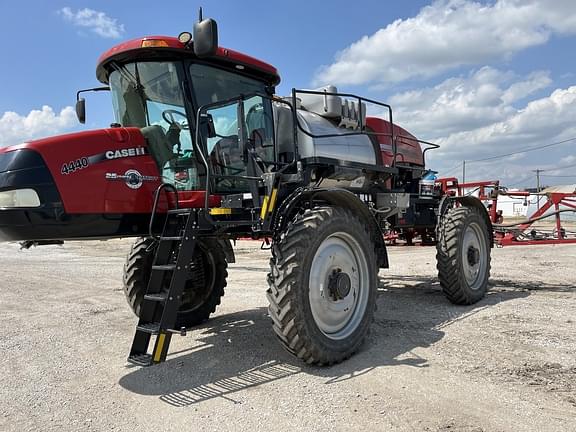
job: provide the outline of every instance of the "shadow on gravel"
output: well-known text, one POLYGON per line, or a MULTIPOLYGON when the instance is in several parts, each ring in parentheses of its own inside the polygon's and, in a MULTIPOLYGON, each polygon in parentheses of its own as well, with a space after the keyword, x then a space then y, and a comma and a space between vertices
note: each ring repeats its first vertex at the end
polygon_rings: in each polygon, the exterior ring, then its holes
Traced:
POLYGON ((568 283, 564 284, 552 284, 540 281, 520 282, 512 280, 499 279, 491 280, 492 285, 509 289, 514 290, 539 291, 558 292, 572 292, 576 291, 576 287, 568 283))
POLYGON ((456 306, 449 303, 442 294, 436 278, 387 275, 380 283, 375 320, 369 340, 361 351, 343 363, 330 367, 313 367, 306 365, 282 349, 271 328, 266 308, 258 308, 217 317, 195 330, 196 340, 192 348, 178 352, 171 352, 166 363, 147 368, 129 369, 129 373, 120 379, 120 385, 130 391, 145 395, 158 395, 162 401, 173 406, 185 407, 215 398, 222 398, 234 403, 241 403, 234 399, 235 393, 302 373, 322 377, 326 384, 344 381, 371 372, 374 368, 395 366, 428 367, 427 360, 415 354, 413 350, 420 347, 428 347, 444 337, 444 328, 460 320, 465 319, 487 308, 504 301, 529 296, 529 291, 497 290, 488 294, 485 299, 473 306, 456 306))

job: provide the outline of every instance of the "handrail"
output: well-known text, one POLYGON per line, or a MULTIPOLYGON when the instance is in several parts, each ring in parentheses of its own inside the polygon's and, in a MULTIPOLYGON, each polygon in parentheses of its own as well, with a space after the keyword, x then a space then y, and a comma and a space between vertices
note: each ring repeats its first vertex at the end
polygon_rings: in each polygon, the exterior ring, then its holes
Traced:
MULTIPOLYGON (((235 102, 241 102, 257 96, 264 99, 268 99, 272 102, 283 103, 289 106, 294 113, 295 110, 290 103, 268 95, 258 92, 252 92, 254 93, 242 94, 238 96, 224 100, 206 104, 203 105, 198 108, 196 114, 196 130, 194 144, 194 148, 200 155, 204 166, 206 170, 206 175, 205 200, 204 207, 207 212, 209 205, 211 171, 209 162, 200 145, 201 140, 200 127, 200 120, 203 114, 209 109, 225 106, 235 102)), ((252 180, 257 178, 245 178, 248 180, 252 180)), ((297 145, 295 141, 295 146, 297 145)))
POLYGON ((173 184, 169 183, 163 183, 156 189, 155 193, 153 205, 149 225, 149 237, 153 238, 157 240, 160 238, 153 234, 153 228, 154 220, 158 205, 159 201, 160 192, 164 189, 172 189, 176 196, 175 209, 178 209, 178 192, 176 188, 173 184))

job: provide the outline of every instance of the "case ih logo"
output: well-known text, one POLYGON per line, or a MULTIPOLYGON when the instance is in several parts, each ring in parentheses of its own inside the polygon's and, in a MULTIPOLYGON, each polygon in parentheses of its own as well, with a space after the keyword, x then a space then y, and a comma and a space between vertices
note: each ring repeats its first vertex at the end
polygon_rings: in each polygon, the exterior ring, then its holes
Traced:
POLYGON ((146 147, 135 147, 137 148, 132 148, 116 150, 111 150, 106 152, 105 155, 106 159, 110 160, 115 159, 129 157, 141 156, 146 154, 146 147))
POLYGON ((140 172, 136 170, 130 169, 123 174, 111 173, 106 173, 106 179, 114 181, 117 180, 124 180, 127 186, 132 189, 139 189, 142 185, 144 181, 157 181, 159 177, 153 176, 143 176, 140 172))
POLYGON ((148 154, 147 147, 134 147, 136 148, 131 148, 105 151, 107 152, 85 157, 74 160, 65 162, 62 166, 60 171, 62 175, 67 175, 83 169, 95 164, 112 160, 123 158, 143 156, 148 154))

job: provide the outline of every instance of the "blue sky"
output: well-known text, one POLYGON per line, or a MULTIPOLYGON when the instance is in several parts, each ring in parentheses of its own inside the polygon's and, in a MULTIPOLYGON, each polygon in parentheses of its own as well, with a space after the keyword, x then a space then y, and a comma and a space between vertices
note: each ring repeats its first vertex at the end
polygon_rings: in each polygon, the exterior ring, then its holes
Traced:
MULTIPOLYGON (((283 78, 277 93, 287 95, 292 87, 307 88, 330 83, 345 91, 392 103, 398 123, 421 138, 441 143, 442 150, 430 153, 429 166, 445 174, 460 174, 462 160, 467 160, 467 180, 500 178, 506 183, 532 187, 536 181, 530 170, 547 169, 542 180, 549 184, 576 183, 576 140, 483 163, 470 161, 576 138, 576 59, 571 55, 576 38, 576 2, 569 0, 509 0, 479 1, 455 0, 392 2, 367 0, 319 2, 294 0, 289 2, 239 1, 204 1, 205 14, 218 20, 221 45, 250 54, 276 66, 283 78)), ((113 120, 110 101, 107 93, 87 95, 87 126, 77 125, 71 107, 78 89, 98 85, 95 76, 95 63, 100 54, 123 40, 154 34, 174 35, 192 28, 200 2, 170 3, 123 1, 33 1, 5 3, 0 18, 3 58, 0 70, 0 145, 9 145, 43 136, 90 128, 106 127, 113 120)))

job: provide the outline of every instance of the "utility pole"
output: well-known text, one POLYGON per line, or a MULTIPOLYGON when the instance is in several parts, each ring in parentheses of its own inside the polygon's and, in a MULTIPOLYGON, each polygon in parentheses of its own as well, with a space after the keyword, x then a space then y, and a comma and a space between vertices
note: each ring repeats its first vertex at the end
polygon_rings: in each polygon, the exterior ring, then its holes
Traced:
MULTIPOLYGON (((536 173, 537 192, 539 195, 540 189, 540 173, 544 170, 537 169, 532 171, 536 173)), ((538 211, 540 208, 540 197, 538 194, 537 199, 537 205, 538 211)))

